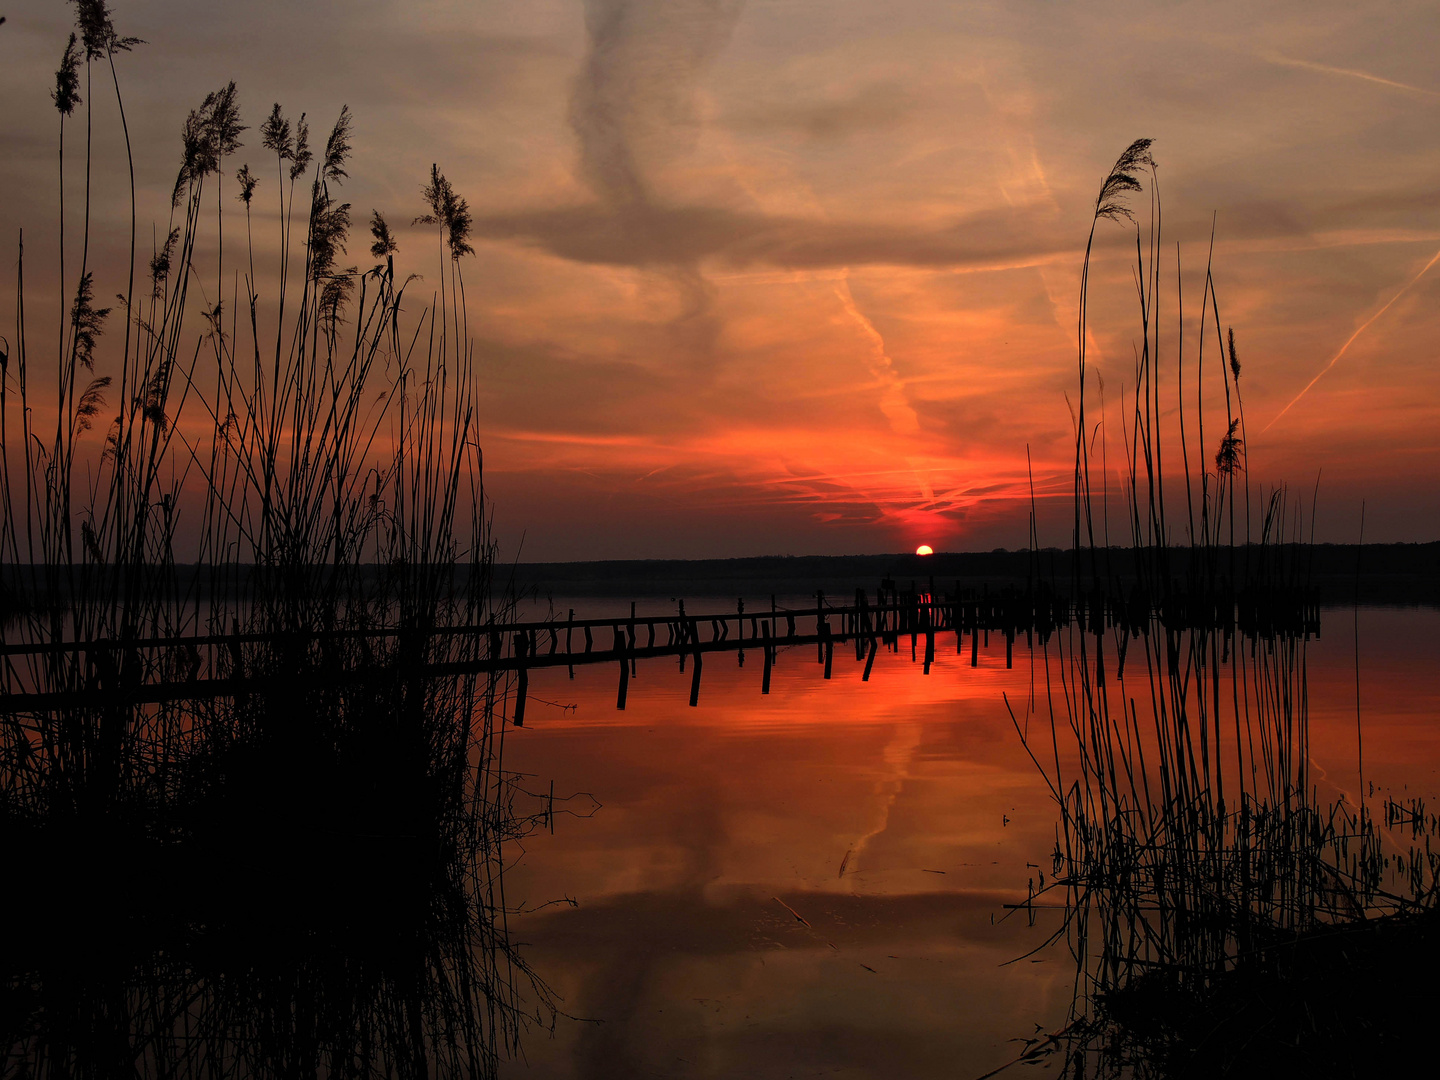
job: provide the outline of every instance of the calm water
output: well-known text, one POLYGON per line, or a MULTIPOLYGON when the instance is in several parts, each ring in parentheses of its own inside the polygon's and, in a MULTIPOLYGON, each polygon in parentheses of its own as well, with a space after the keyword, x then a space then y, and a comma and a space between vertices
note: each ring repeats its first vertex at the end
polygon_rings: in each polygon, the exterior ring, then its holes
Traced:
MULTIPOLYGON (((530 789, 571 796, 553 829, 515 846, 506 880, 507 901, 537 910, 510 921, 533 966, 558 994, 563 1012, 552 1034, 534 1030, 508 1077, 977 1077, 1013 1059, 1037 1028, 1052 1029, 1065 1018, 1077 971, 1063 943, 1028 956, 1059 927, 1058 911, 1010 912, 1049 861, 1056 837, 1055 807, 1015 733, 1002 693, 1023 723, 1046 723, 1044 663, 1017 644, 1013 669, 1006 670, 1003 640, 996 634, 975 668, 943 638, 929 676, 902 651, 881 653, 868 684, 851 652, 837 646, 834 677, 827 683, 812 647, 781 652, 769 697, 760 695, 760 653, 707 658, 698 708, 688 707, 690 676, 668 662, 641 663, 624 712, 616 711, 613 665, 536 674, 525 729, 510 729, 506 765, 533 776, 530 789)), ((1435 677, 1440 611, 1367 609, 1358 613, 1364 782, 1378 793, 1432 796, 1440 791, 1440 691, 1435 677)), ((1355 613, 1330 610, 1307 655, 1312 759, 1320 800, 1353 799, 1361 784, 1357 758, 1355 613)), ((575 603, 581 613, 609 614, 594 602, 575 603)), ((695 601, 694 613, 723 607, 695 601)))

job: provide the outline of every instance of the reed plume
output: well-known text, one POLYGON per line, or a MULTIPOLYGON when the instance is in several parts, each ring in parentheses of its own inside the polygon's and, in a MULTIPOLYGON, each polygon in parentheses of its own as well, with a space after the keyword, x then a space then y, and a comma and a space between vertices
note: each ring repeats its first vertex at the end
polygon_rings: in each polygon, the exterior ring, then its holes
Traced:
MULTIPOLYGON (((23 243, 16 269, 16 338, 0 351, 0 573, 6 616, 0 634, 0 829, 11 852, 53 871, 58 941, 68 896, 110 895, 94 995, 66 1005, 51 954, 20 949, 1 971, 12 999, 36 1003, 3 1019, 28 1075, 112 1075, 120 1058, 91 1058, 82 1037, 102 1017, 129 1070, 167 1076, 314 1072, 382 1074, 490 1075, 532 1017, 518 1012, 518 985, 534 986, 543 1015, 550 999, 508 940, 500 848, 528 828, 501 758, 509 677, 432 672, 473 670, 490 646, 487 634, 453 632, 504 618, 511 600, 496 589, 476 416, 476 371, 463 313, 462 258, 472 254, 468 204, 434 168, 422 208, 439 215, 447 257, 437 304, 410 306, 398 242, 378 210, 371 215, 373 269, 345 267, 352 208, 338 197, 352 167, 353 115, 343 108, 316 158, 305 113, 293 125, 277 103, 260 126, 260 150, 275 155, 279 225, 272 283, 257 282, 250 214, 266 196, 249 160, 232 172, 226 160, 245 151, 239 89, 227 81, 185 114, 167 220, 157 222, 147 287, 135 298, 133 166, 130 286, 116 310, 96 306, 98 268, 88 266, 88 202, 81 247, 79 277, 61 269, 60 344, 48 394, 28 366, 23 243), (239 273, 223 220, 240 209, 222 195, 232 175, 247 218, 239 273), (273 882, 292 890, 289 922, 256 922, 273 882), (353 956, 367 977, 335 980, 334 956, 353 956), (289 942, 293 964, 254 945, 274 935, 289 942), (183 1032, 163 1020, 180 1000, 195 1026, 183 1032), (186 691, 203 679, 234 687, 217 698, 186 691), (244 275, 250 319, 226 300, 244 275), (318 871, 310 839, 317 829, 331 839, 318 871), (196 254, 213 242, 216 260, 201 273, 196 254)), ((115 58, 140 43, 117 32, 105 2, 82 2, 55 81, 63 181, 65 120, 94 98, 80 64, 108 66, 124 118, 115 58)))

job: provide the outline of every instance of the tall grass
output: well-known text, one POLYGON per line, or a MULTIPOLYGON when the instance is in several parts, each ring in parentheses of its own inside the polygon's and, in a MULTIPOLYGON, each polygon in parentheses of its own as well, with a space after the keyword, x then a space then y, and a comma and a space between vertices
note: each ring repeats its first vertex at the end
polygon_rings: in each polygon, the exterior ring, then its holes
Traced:
POLYGON ((411 300, 423 281, 396 270, 397 240, 381 212, 369 217, 369 261, 348 265, 353 207, 343 200, 354 121, 346 108, 313 149, 309 125, 275 105, 259 128, 261 157, 235 168, 248 134, 233 81, 208 94, 184 120, 172 202, 149 259, 148 288, 136 289, 134 160, 130 162, 131 260, 118 309, 100 307, 89 255, 94 68, 108 70, 124 126, 117 56, 143 44, 116 32, 106 3, 87 0, 56 76, 63 197, 66 124, 84 104, 86 197, 79 239, 61 237, 63 308, 53 372, 29 357, 23 237, 16 261, 15 339, 0 377, 0 579, 8 611, 0 624, 4 693, 51 693, 50 705, 0 714, 0 830, 37 888, 11 894, 12 915, 65 934, 54 912, 159 937, 155 949, 136 948, 98 996, 47 984, 47 952, 22 951, 6 971, 8 992, 47 1006, 5 1013, 11 1063, 31 1075, 111 1075, 120 1057, 162 1076, 223 1072, 245 1058, 255 1074, 340 1073, 487 1075, 521 1032, 516 980, 529 977, 506 933, 500 846, 525 829, 502 758, 506 683, 498 676, 419 677, 420 666, 482 657, 488 636, 435 633, 505 618, 508 601, 496 593, 475 412, 475 362, 465 322, 463 258, 470 253, 468 207, 436 166, 413 207, 438 236, 438 287, 428 301, 411 300), (229 698, 139 703, 135 687, 203 676, 237 681, 229 698), (257 275, 252 212, 267 197, 279 213, 275 273, 257 275), (158 925, 143 902, 159 888, 178 927, 158 925), (93 1021, 120 1041, 101 1050, 80 1035, 93 1021), (271 946, 225 950, 215 942, 232 939, 271 946), (328 973, 342 976, 334 993, 316 989, 328 973), (202 1054, 189 1045, 197 1030, 211 1038, 202 1054))
POLYGON ((1097 196, 1080 286, 1072 579, 1082 612, 1046 646, 1048 729, 1016 726, 1061 811, 1050 890, 1064 893, 1066 936, 1078 962, 1077 1002, 1066 1034, 1047 1045, 1065 1050, 1065 1072, 1161 1075, 1188 1051, 1176 1033, 1185 1026, 1158 1006, 1136 1013, 1135 1001, 1165 1001, 1182 1012, 1199 1012, 1238 972, 1293 972, 1281 949, 1329 927, 1429 908, 1440 891, 1440 857, 1411 851, 1409 879, 1396 881, 1393 860, 1363 798, 1324 803, 1310 774, 1306 641, 1319 622, 1305 582, 1304 513, 1283 488, 1252 493, 1246 452, 1241 368, 1233 330, 1223 333, 1211 264, 1205 268, 1198 326, 1185 324, 1178 249, 1175 262, 1178 329, 1172 377, 1162 364, 1161 299, 1166 293, 1160 204, 1150 140, 1138 140, 1119 157, 1097 196), (1092 458, 1105 430, 1090 408, 1093 365, 1087 356, 1091 251, 1099 223, 1106 220, 1134 226, 1138 330, 1131 390, 1122 394, 1123 488, 1130 543, 1123 560, 1096 525, 1097 502, 1109 495, 1092 481, 1092 458), (1148 190, 1152 210, 1143 228, 1124 199, 1148 190), (1223 411, 1205 395, 1223 387, 1223 411))

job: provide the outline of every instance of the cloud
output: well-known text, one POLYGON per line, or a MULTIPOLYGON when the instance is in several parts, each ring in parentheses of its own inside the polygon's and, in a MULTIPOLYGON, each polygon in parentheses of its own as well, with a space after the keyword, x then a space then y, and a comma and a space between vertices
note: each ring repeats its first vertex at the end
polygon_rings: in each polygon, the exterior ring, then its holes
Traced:
POLYGON ((917 106, 917 95, 900 84, 888 81, 871 83, 839 99, 815 101, 777 101, 735 112, 726 118, 732 126, 745 130, 794 132, 814 140, 842 140, 853 135, 876 130, 891 130, 906 119, 917 106))
POLYGON ((743 4, 738 0, 668 0, 664 4, 639 0, 587 0, 585 18, 590 47, 570 96, 569 121, 578 143, 580 175, 599 199, 620 238, 634 238, 648 253, 645 264, 664 266, 681 294, 681 314, 671 323, 678 354, 702 360, 712 356, 721 328, 711 309, 713 294, 690 253, 673 243, 666 230, 674 217, 661 206, 654 193, 654 177, 693 146, 700 122, 697 98, 699 79, 729 41, 743 4))
POLYGON ((696 96, 699 78, 729 40, 742 6, 738 0, 667 0, 666 4, 637 0, 588 0, 585 12, 590 49, 572 91, 569 119, 579 143, 581 174, 604 203, 642 216, 654 201, 651 186, 653 172, 686 151, 699 124, 696 96))
POLYGON ((731 267, 774 266, 796 269, 840 268, 857 265, 895 265, 941 267, 997 267, 1028 264, 1073 250, 1076 238, 1048 229, 1049 220, 1022 208, 1003 207, 958 217, 949 224, 926 229, 909 223, 849 221, 767 214, 743 208, 699 205, 646 207, 644 229, 636 229, 635 218, 598 203, 476 216, 475 234, 491 239, 517 241, 573 261, 602 265, 641 267, 694 266, 709 258, 731 267))

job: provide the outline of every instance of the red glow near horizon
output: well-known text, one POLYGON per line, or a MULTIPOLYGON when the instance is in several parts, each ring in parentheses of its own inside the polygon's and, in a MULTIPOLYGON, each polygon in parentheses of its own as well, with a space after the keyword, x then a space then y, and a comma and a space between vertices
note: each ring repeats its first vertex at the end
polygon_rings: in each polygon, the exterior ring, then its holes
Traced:
MULTIPOLYGON (((1122 148, 1139 133, 1158 134, 1157 159, 1181 183, 1165 196, 1158 349, 1183 361, 1156 373, 1167 500, 1183 489, 1186 453, 1197 482, 1230 418, 1221 366, 1179 353, 1180 315, 1206 296, 1214 211, 1214 284, 1234 301, 1212 321, 1234 326, 1243 374, 1247 471, 1253 491, 1322 472, 1317 537, 1353 541, 1365 499, 1367 539, 1420 541, 1440 534, 1440 503, 1417 497, 1440 478, 1440 367, 1426 362, 1440 333, 1439 215, 1411 128, 1426 87, 1403 82, 1403 71, 1425 72, 1435 36, 1424 4, 1398 4, 1395 25, 1301 48, 1281 21, 1258 15, 1243 31, 1252 46, 1215 69, 1203 62, 1207 15, 1182 5, 1140 24, 1112 12, 1068 25, 1060 50, 1033 5, 1000 5, 981 39, 943 5, 841 3, 838 36, 816 35, 799 6, 680 4, 691 15, 626 18, 615 41, 551 5, 432 5, 366 4, 365 39, 405 41, 387 53, 394 87, 468 86, 475 50, 524 39, 505 77, 466 94, 374 93, 355 113, 361 129, 342 198, 390 217, 401 246, 397 268, 438 286, 434 230, 414 224, 431 163, 438 162, 472 210, 474 251, 457 265, 472 282, 464 315, 488 366, 475 414, 496 538, 507 556, 539 561, 912 551, 916 533, 949 552, 1072 542, 1077 304, 1097 189, 1122 148), (1195 81, 1181 94, 1151 98, 1144 131, 1080 118, 1109 116, 1119 75, 1100 61, 1121 39, 1195 81), (1266 145, 1265 167, 1217 179, 1207 146, 1266 145), (1199 440, 1180 452, 1180 400, 1199 440), (1287 139, 1269 139, 1274 116, 1287 116, 1287 139)), ((287 43, 335 33, 320 8, 294 4, 293 22, 257 28, 240 49, 226 39, 224 4, 176 28, 157 5, 139 5, 127 30, 150 42, 125 91, 158 105, 135 139, 137 229, 168 221, 176 134, 216 77, 238 80, 249 126, 274 97, 327 122, 351 95, 344 48, 326 50, 326 74, 303 92, 291 82, 287 43)), ((1088 262, 1086 323, 1094 501, 1125 537, 1131 411, 1121 389, 1134 384, 1134 250, 1127 227, 1102 221, 1088 262)), ((0 236, 61 235, 52 156, 53 64, 72 26, 68 7, 38 5, 4 72, 0 145, 25 148, 0 159, 0 236)), ((235 285, 210 275, 253 262, 259 338, 277 333, 281 261, 275 192, 262 187, 253 209, 225 195, 206 211, 191 260, 205 284, 186 325, 235 285)), ((100 297, 128 290, 131 216, 126 158, 111 127, 95 161, 86 268, 100 297)), ((59 316, 26 320, 35 383, 53 387, 70 305, 55 243, 26 247, 26 309, 59 316)), ((97 351, 94 377, 121 380, 125 335, 114 314, 97 351)), ((204 440, 215 425, 194 399, 168 421, 204 440)), ((260 172, 267 156, 252 139, 233 162, 260 172)), ((79 451, 98 463, 105 445, 98 423, 79 451)), ((34 402, 37 428, 60 421, 49 398, 34 402)), ((17 296, 12 264, 0 294, 17 296)), ((1129 208, 1148 215, 1149 188, 1129 208)), ((413 335, 425 306, 406 312, 413 335)))

